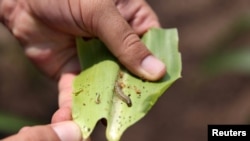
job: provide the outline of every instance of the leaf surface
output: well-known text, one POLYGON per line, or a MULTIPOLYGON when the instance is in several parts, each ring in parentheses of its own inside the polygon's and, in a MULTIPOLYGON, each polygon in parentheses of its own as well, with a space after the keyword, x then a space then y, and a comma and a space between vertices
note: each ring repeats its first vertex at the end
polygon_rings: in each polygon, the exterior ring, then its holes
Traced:
POLYGON ((80 61, 83 71, 75 78, 73 86, 73 105, 72 112, 73 120, 80 126, 84 138, 88 138, 92 132, 97 122, 101 119, 106 119, 107 123, 106 136, 109 141, 118 141, 126 129, 137 122, 139 120, 144 117, 156 102, 159 97, 168 89, 171 84, 181 77, 181 56, 178 50, 178 35, 176 29, 150 29, 141 39, 151 52, 165 63, 167 67, 167 73, 160 81, 152 82, 144 81, 128 72, 123 66, 121 66, 114 56, 110 53, 102 42, 96 39, 88 41, 85 41, 81 39, 77 39, 78 50, 80 61))

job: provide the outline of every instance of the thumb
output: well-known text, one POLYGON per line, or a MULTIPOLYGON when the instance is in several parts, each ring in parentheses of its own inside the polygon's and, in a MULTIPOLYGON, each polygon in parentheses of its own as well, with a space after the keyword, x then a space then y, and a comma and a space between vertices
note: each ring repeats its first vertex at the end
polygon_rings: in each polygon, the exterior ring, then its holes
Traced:
POLYGON ((105 9, 99 9, 98 16, 97 21, 95 26, 96 30, 96 35, 107 45, 109 49, 119 60, 125 67, 133 73, 140 77, 144 79, 152 80, 156 80, 161 78, 165 73, 166 69, 164 64, 150 53, 150 52, 140 40, 139 36, 136 34, 130 26, 121 15, 113 3, 105 3, 109 6, 102 6, 105 7, 110 7, 105 9))
POLYGON ((79 127, 73 122, 71 121, 65 121, 67 122, 63 122, 55 124, 39 126, 27 127, 22 128, 18 134, 11 136, 7 138, 3 139, 3 141, 43 141, 82 141, 81 134, 79 127))

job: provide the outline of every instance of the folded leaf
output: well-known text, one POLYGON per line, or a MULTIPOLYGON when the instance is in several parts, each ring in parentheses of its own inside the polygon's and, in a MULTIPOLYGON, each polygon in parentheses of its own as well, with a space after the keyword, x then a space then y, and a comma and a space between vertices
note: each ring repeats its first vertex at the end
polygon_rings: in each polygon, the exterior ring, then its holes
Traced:
POLYGON ((73 86, 73 105, 72 112, 73 120, 80 126, 84 138, 88 138, 94 129, 97 122, 101 119, 106 119, 107 123, 106 136, 109 141, 118 141, 126 129, 137 122, 139 120, 144 117, 156 102, 159 97, 167 90, 167 88, 181 76, 181 57, 178 51, 178 35, 176 29, 151 29, 143 36, 142 40, 151 52, 165 63, 167 67, 167 73, 160 81, 152 82, 144 81, 128 72, 108 50, 102 42, 96 39, 88 41, 85 41, 81 39, 77 39, 78 50, 80 61, 83 71, 75 78, 73 86))

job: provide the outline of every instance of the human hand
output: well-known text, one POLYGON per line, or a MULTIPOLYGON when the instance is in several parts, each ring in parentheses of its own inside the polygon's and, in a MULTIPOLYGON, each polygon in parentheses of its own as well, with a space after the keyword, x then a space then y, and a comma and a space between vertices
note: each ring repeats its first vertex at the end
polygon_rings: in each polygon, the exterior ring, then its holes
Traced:
POLYGON ((63 122, 55 124, 46 125, 29 127, 25 127, 21 129, 18 133, 9 137, 3 139, 0 141, 83 141, 82 138, 81 134, 80 129, 75 123, 70 121, 65 121, 67 122, 63 122))
POLYGON ((50 76, 55 78, 59 78, 59 109, 54 115, 52 119, 53 123, 67 120, 71 120, 71 96, 72 90, 71 85, 76 73, 80 71, 79 63, 77 58, 75 46, 75 37, 80 36, 86 38, 98 37, 107 45, 109 49, 119 60, 126 68, 136 75, 145 79, 152 80, 156 80, 162 77, 165 72, 165 67, 163 63, 157 59, 147 50, 145 46, 140 40, 139 36, 146 32, 151 27, 161 27, 155 14, 144 0, 61 0, 60 2, 55 0, 0 0, 0 19, 9 29, 12 33, 20 42, 24 48, 25 54, 44 72, 50 76))
POLYGON ((21 43, 24 47, 25 53, 38 67, 50 76, 58 78, 65 72, 79 72, 79 64, 77 61, 75 45, 75 36, 81 36, 87 38, 98 37, 107 45, 109 49, 120 61, 125 67, 138 76, 150 80, 158 80, 165 72, 165 67, 162 62, 155 58, 151 54, 140 41, 138 35, 141 35, 151 27, 160 27, 159 23, 155 14, 144 0, 65 0, 58 1, 54 0, 44 0, 40 1, 32 0, 0 0, 0 18, 13 34, 21 43))

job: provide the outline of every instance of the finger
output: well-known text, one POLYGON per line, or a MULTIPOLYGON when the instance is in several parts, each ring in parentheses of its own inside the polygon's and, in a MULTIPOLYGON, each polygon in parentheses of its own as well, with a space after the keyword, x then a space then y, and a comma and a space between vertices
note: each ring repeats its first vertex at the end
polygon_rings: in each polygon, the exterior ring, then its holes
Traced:
POLYGON ((80 128, 73 122, 69 121, 65 122, 64 122, 56 124, 39 126, 29 127, 25 128, 25 130, 22 130, 17 134, 4 139, 2 140, 5 141, 38 141, 42 140, 47 141, 80 141, 82 140, 80 128))
POLYGON ((121 14, 128 22, 135 32, 139 35, 143 35, 148 29, 153 27, 158 28, 160 27, 160 24, 157 16, 151 7, 143 0, 128 0, 130 1, 119 0, 116 4, 117 9, 118 9, 121 14))
POLYGON ((59 102, 59 108, 54 114, 51 121, 53 123, 70 120, 72 119, 71 113, 72 99, 72 84, 75 77, 75 74, 69 73, 65 73, 63 74, 62 74, 58 84, 59 90, 59 99, 58 104, 59 102))
POLYGON ((31 10, 46 23, 57 29, 73 34, 72 30, 73 31, 78 31, 77 35, 88 37, 96 36, 100 38, 108 46, 110 50, 120 61, 125 67, 133 73, 143 78, 150 80, 156 80, 160 78, 164 75, 166 70, 164 64, 159 60, 153 56, 151 54, 142 43, 137 35, 130 26, 121 15, 117 9, 115 5, 113 0, 106 0, 102 1, 98 0, 76 0, 68 1, 64 4, 65 0, 61 3, 55 2, 49 3, 50 1, 35 1, 29 0, 31 10), (62 17, 66 21, 73 21, 69 23, 63 21, 58 17, 62 17), (56 8, 47 8, 46 6, 52 7, 52 5, 56 8), (61 23, 57 25, 58 21, 62 21, 61 23))
POLYGON ((93 16, 93 29, 96 29, 92 32, 95 34, 107 45, 110 50, 119 60, 125 67, 135 74, 142 78, 150 80, 155 80, 159 79, 164 75, 166 70, 164 64, 150 53, 150 52, 140 40, 138 36, 120 14, 113 3, 106 3, 99 7, 98 7, 93 16))
POLYGON ((63 74, 62 74, 60 79, 59 82, 58 86, 59 92, 59 108, 66 107, 70 107, 71 109, 72 97, 72 87, 73 81, 76 75, 72 73, 65 73, 63 74))
POLYGON ((130 24, 133 29, 137 34, 141 35, 145 33, 149 29, 153 27, 158 28, 160 27, 160 24, 158 18, 154 12, 148 4, 144 1, 143 1, 138 9, 134 15, 134 16, 133 20, 131 20, 130 24))
POLYGON ((72 120, 71 112, 71 108, 69 107, 62 107, 58 109, 53 115, 51 121, 51 123, 57 123, 59 122, 72 120))

